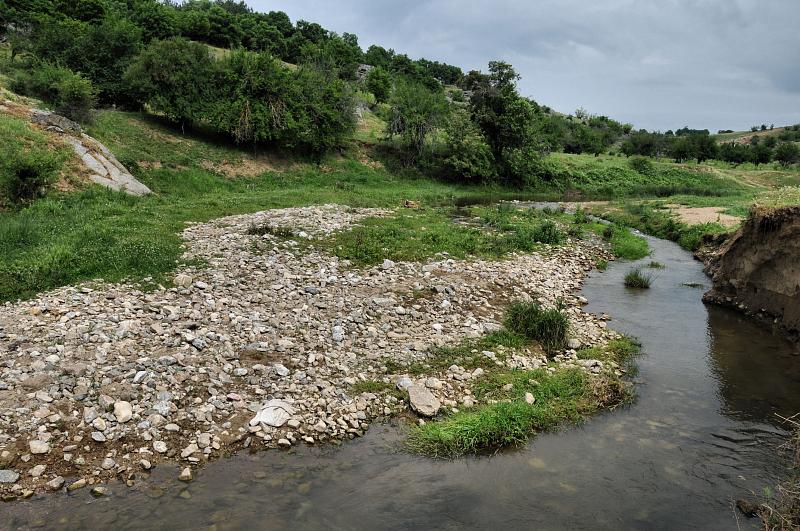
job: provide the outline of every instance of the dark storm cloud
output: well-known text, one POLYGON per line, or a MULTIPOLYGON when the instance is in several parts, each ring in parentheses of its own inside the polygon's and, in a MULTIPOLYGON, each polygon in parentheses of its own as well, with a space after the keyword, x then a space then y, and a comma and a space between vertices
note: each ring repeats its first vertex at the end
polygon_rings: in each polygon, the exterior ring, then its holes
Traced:
POLYGON ((363 48, 376 43, 411 56, 442 60, 469 69, 485 69, 487 61, 499 58, 513 63, 522 76, 520 91, 547 105, 568 113, 581 106, 595 113, 606 114, 641 127, 667 129, 681 126, 742 129, 761 122, 781 124, 800 122, 800 0, 500 0, 490 1, 448 0, 408 1, 354 0, 332 1, 298 0, 247 0, 256 10, 285 10, 291 18, 317 22, 332 31, 357 33, 363 48))

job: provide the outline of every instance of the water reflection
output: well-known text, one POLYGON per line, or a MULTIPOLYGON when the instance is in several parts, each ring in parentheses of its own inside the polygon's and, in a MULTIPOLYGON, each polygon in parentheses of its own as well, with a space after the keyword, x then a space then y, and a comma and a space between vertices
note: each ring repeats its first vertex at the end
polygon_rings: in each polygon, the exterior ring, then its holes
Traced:
POLYGON ((712 370, 719 380, 719 389, 723 403, 723 413, 742 419, 770 422, 779 426, 781 422, 777 414, 787 416, 800 412, 800 357, 788 342, 781 336, 764 331, 763 327, 728 309, 709 307, 709 330, 711 337, 711 352, 712 370))

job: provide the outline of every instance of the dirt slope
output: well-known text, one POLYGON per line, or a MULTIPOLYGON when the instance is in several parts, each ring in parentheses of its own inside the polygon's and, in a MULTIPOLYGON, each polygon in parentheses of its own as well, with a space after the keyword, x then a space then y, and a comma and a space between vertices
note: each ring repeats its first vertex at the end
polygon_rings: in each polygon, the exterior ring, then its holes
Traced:
POLYGON ((773 318, 795 336, 800 335, 800 205, 775 209, 755 209, 745 224, 714 253, 707 260, 707 271, 713 278, 714 286, 704 297, 705 301, 735 306, 748 313, 763 314, 773 318))

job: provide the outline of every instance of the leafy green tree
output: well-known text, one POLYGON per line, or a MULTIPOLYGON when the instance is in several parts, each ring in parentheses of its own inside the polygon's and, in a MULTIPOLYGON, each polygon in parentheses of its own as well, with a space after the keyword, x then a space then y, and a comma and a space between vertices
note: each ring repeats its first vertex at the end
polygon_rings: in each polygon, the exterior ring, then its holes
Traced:
POLYGON ((472 121, 468 113, 462 109, 452 112, 444 127, 445 137, 445 151, 442 163, 447 177, 461 181, 474 182, 479 182, 491 180, 496 176, 496 169, 491 151, 480 130, 472 121))
POLYGON ((364 54, 364 63, 377 67, 380 67, 386 69, 390 68, 394 52, 393 50, 389 50, 377 45, 371 45, 364 54))
POLYGON ((135 0, 132 5, 130 12, 131 20, 139 26, 142 30, 143 41, 148 42, 154 39, 165 39, 177 35, 178 31, 178 17, 174 9, 156 0, 135 0))
POLYGON ((772 159, 773 155, 773 150, 762 142, 756 145, 751 147, 751 159, 753 163, 757 165, 769 163, 772 159))
POLYGON ((30 51, 39 58, 50 62, 59 63, 89 78, 98 91, 100 102, 107 103, 127 104, 129 101, 121 75, 129 66, 140 49, 141 43, 141 29, 128 19, 114 16, 109 14, 100 21, 91 24, 68 18, 42 17, 31 33, 30 51))
POLYGON ((208 46, 177 37, 168 40, 152 42, 138 57, 125 74, 124 80, 133 98, 140 103, 146 103, 155 111, 163 114, 171 121, 178 124, 183 128, 188 124, 199 123, 205 116, 208 103, 212 96, 209 83, 215 74, 215 63, 211 58, 208 46))
POLYGON ((409 163, 415 161, 422 153, 425 147, 426 140, 435 127, 442 123, 447 114, 448 106, 443 93, 431 91, 421 84, 405 81, 401 81, 397 83, 391 99, 391 118, 387 126, 387 133, 389 137, 398 136, 409 163))
MULTIPOLYGON (((503 149, 516 147, 524 143, 524 139, 518 138, 518 123, 513 123, 516 118, 513 113, 520 98, 517 92, 516 85, 519 76, 510 64, 500 61, 493 61, 488 64, 490 73, 481 83, 475 87, 471 102, 473 119, 479 126, 484 134, 496 160, 501 160, 503 149)), ((530 118, 526 115, 523 120, 530 118)))
POLYGON ((691 156, 696 159, 698 163, 700 163, 706 160, 716 158, 717 154, 717 145, 715 140, 708 134, 699 133, 688 136, 691 156))
POLYGON ((668 153, 669 156, 679 163, 688 160, 691 156, 691 150, 688 139, 684 137, 678 137, 670 142, 668 153))
POLYGON ((181 35, 193 40, 208 41, 211 30, 211 24, 207 12, 197 9, 182 9, 177 12, 176 22, 178 30, 181 35))
POLYGON ((291 108, 297 127, 293 130, 286 131, 282 139, 282 145, 310 155, 317 161, 321 160, 322 155, 341 147, 354 130, 355 126, 354 98, 349 85, 333 76, 331 72, 326 72, 306 67, 302 67, 292 74, 295 98, 291 103, 291 108))
POLYGON ((785 142, 778 146, 775 152, 775 160, 776 160, 785 166, 800 162, 800 146, 792 142, 785 142))
POLYGON ((381 67, 375 67, 368 72, 365 81, 366 87, 375 97, 377 102, 382 103, 388 101, 392 87, 392 79, 388 72, 381 67))

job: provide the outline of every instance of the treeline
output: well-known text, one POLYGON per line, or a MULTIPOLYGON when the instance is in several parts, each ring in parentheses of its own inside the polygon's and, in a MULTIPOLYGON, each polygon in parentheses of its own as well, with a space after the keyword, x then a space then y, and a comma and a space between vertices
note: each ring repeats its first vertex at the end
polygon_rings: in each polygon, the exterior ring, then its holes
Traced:
POLYGON ((500 61, 489 62, 488 72, 470 71, 462 84, 468 92, 469 98, 450 96, 454 103, 449 105, 444 95, 414 83, 399 83, 391 95, 387 116, 389 138, 396 138, 407 160, 415 162, 431 173, 453 180, 472 182, 498 180, 514 184, 531 184, 554 179, 553 162, 544 156, 552 151, 598 154, 608 150, 632 129, 630 125, 620 123, 603 116, 593 116, 580 109, 572 117, 556 113, 519 94, 517 87, 518 75, 510 64, 500 61))
POLYGON ((354 34, 339 35, 309 21, 292 22, 284 12, 255 13, 243 2, 228 0, 193 0, 181 4, 148 0, 9 0, 0 4, 0 24, 12 48, 12 89, 50 102, 57 111, 80 121, 88 120, 93 105, 111 105, 134 110, 146 106, 183 127, 201 125, 226 134, 241 143, 268 143, 317 157, 341 145, 354 128, 353 91, 359 63, 374 64, 366 82, 385 100, 398 79, 441 91, 442 84, 458 82, 462 76, 460 68, 433 61, 413 59, 376 45, 363 52, 354 34), (200 43, 227 48, 222 54, 200 43))
POLYGON ((720 143, 705 130, 693 130, 683 129, 675 132, 669 131, 664 133, 641 130, 632 133, 622 142, 620 150, 627 156, 669 157, 678 162, 693 160, 700 162, 712 159, 720 160, 734 164, 751 163, 758 165, 775 161, 785 165, 800 163, 800 148, 796 142, 800 137, 800 125, 787 127, 777 135, 762 136, 752 135, 747 144, 733 141, 720 143))

